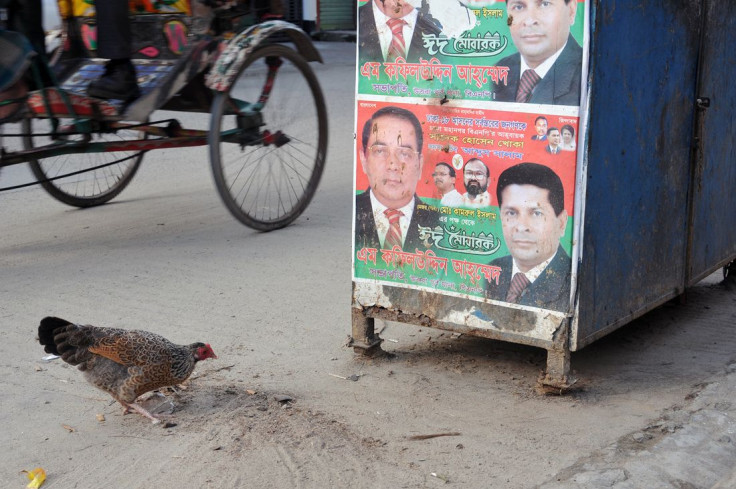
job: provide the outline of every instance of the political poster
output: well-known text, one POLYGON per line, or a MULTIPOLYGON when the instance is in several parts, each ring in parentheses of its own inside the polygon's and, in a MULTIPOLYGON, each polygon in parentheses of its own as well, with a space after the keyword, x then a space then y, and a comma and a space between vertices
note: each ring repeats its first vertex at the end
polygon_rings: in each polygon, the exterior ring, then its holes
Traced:
POLYGON ((580 103, 583 80, 584 3, 573 0, 511 0, 507 2, 427 0, 369 0, 358 7, 358 24, 353 281, 420 289, 506 305, 567 312, 570 304, 572 237, 580 103))

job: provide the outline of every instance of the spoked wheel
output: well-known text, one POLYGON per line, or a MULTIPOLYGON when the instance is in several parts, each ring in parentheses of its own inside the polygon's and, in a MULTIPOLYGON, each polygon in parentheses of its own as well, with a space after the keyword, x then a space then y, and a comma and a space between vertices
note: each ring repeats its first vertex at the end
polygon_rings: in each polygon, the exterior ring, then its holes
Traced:
POLYGON ((257 230, 268 231, 285 227, 296 219, 306 208, 314 195, 323 171, 327 144, 327 116, 323 94, 316 78, 308 63, 295 51, 282 45, 266 45, 251 54, 228 91, 217 94, 213 102, 209 138, 210 158, 217 189, 226 206, 239 221, 257 230))
MULTIPOLYGON (((29 161, 32 172, 46 191, 55 198, 69 205, 83 208, 103 204, 116 196, 129 184, 139 167, 145 151, 116 151, 114 152, 94 152, 62 155, 29 161)), ((44 135, 51 133, 51 122, 42 118, 23 121, 24 147, 28 149, 52 143, 50 136, 44 135)), ((91 134, 90 143, 105 142, 124 142, 128 140, 140 139, 145 136, 139 131, 123 129, 114 132, 96 133, 91 134)), ((68 140, 82 140, 82 135, 70 135, 68 140)), ((61 120, 60 126, 64 125, 69 120, 61 120)))

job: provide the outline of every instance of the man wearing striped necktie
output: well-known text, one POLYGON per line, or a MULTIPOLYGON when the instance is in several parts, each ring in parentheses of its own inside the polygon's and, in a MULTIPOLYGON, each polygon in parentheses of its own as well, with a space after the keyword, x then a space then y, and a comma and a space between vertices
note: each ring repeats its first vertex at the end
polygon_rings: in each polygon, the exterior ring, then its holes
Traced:
POLYGON ((565 233, 568 217, 564 204, 564 189, 560 178, 548 167, 534 163, 522 163, 504 170, 499 177, 496 191, 498 199, 504 239, 510 254, 492 261, 489 265, 501 268, 499 283, 491 282, 486 285, 487 296, 494 300, 566 312, 569 307, 570 298, 571 260, 560 244, 560 239, 565 233))
POLYGON ((405 251, 426 250, 427 246, 420 238, 420 227, 435 227, 438 221, 437 213, 429 209, 416 194, 416 187, 422 173, 423 161, 422 153, 423 135, 421 124, 413 113, 403 108, 392 106, 387 106, 376 111, 364 125, 362 132, 360 158, 362 168, 368 179, 369 188, 356 196, 355 248, 393 249, 397 246, 405 251))
POLYGON ((380 61, 393 62, 399 57, 409 62, 417 62, 421 56, 426 59, 430 58, 423 46, 422 35, 439 35, 441 31, 440 27, 434 19, 415 8, 412 4, 404 0, 371 0, 359 8, 358 34, 359 56, 362 63, 368 61, 380 61))
POLYGON ((580 99, 583 50, 570 33, 570 28, 575 22, 578 0, 507 0, 507 12, 510 34, 518 52, 502 59, 495 64, 499 66, 509 67, 508 85, 498 84, 494 94, 494 101, 578 106, 580 99))

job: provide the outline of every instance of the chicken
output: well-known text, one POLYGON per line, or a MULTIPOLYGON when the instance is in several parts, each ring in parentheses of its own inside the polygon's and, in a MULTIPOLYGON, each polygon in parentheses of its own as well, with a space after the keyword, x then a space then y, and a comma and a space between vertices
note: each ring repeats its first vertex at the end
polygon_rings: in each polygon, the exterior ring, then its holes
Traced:
POLYGON ((209 344, 195 343, 186 346, 174 344, 161 336, 148 332, 80 325, 55 317, 46 317, 40 323, 37 337, 47 353, 58 355, 68 364, 77 366, 91 384, 108 393, 124 407, 124 414, 135 411, 157 423, 161 421, 135 401, 140 395, 156 389, 181 383, 189 377, 198 361, 217 357, 209 344))

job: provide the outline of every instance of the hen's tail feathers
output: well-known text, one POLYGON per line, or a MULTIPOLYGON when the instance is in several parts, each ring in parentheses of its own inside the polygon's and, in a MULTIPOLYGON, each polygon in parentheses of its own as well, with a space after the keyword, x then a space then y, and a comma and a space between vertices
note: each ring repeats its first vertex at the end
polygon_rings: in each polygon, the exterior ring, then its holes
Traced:
POLYGON ((56 331, 73 323, 56 317, 47 317, 41 320, 38 330, 39 343, 44 347, 45 352, 57 355, 60 355, 53 337, 59 333, 56 331))
POLYGON ((91 332, 95 329, 90 326, 80 326, 59 318, 51 317, 47 317, 42 320, 39 326, 39 341, 45 348, 46 352, 61 356, 62 360, 69 364, 77 366, 84 371, 87 367, 86 362, 92 358, 89 348, 95 339, 91 332))

